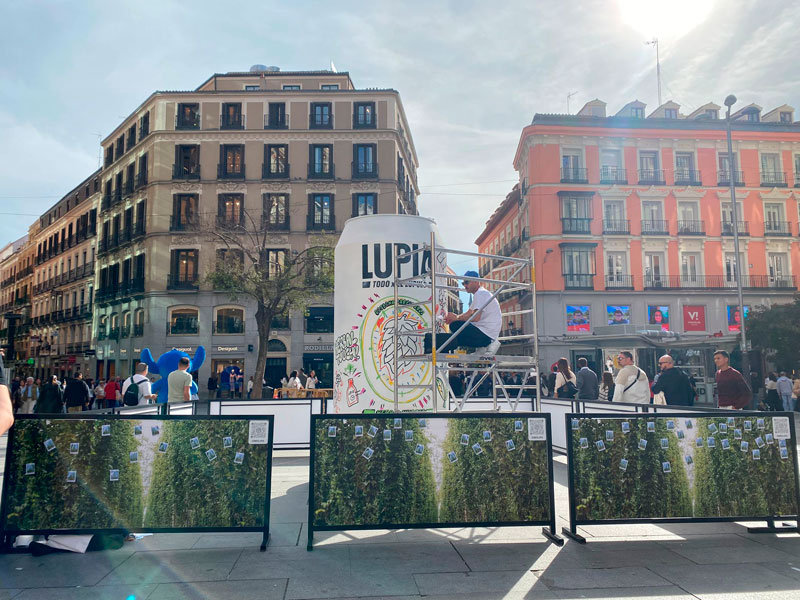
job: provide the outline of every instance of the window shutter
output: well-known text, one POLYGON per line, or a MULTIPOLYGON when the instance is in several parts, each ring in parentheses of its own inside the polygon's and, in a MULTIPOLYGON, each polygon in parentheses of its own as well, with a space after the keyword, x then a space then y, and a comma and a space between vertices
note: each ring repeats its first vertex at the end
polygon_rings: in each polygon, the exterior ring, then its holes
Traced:
POLYGON ((333 230, 336 230, 335 207, 335 198, 334 194, 330 194, 330 225, 333 230))
POLYGON ((357 194, 353 194, 352 197, 352 216, 354 217, 358 216, 358 198, 357 194))
POLYGON ((181 174, 183 169, 183 165, 181 163, 180 158, 180 154, 181 146, 176 144, 175 149, 174 172, 176 174, 181 174))
POLYGON ((219 174, 225 173, 226 166, 225 159, 225 147, 222 143, 220 146, 219 167, 219 174))

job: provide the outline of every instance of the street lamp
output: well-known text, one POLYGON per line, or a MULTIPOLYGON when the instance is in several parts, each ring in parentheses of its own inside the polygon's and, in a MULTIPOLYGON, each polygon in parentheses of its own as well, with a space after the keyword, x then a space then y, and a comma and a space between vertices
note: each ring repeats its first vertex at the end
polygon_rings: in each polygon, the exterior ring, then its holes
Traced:
POLYGON ((741 275, 740 254, 738 223, 738 212, 735 193, 734 164, 731 127, 731 107, 737 102, 737 98, 731 94, 725 98, 724 103, 727 108, 726 113, 729 182, 732 206, 733 232, 735 260, 734 278, 735 278, 738 300, 738 306, 740 318, 740 329, 741 337, 740 344, 742 356, 742 371, 749 382, 750 376, 749 354, 747 347, 745 316, 741 275))

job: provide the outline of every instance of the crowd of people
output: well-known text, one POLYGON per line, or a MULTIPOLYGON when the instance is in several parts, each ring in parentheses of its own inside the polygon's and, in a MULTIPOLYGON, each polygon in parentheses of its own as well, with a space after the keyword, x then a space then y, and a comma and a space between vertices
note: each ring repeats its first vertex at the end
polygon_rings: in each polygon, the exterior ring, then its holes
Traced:
POLYGON ((44 380, 31 377, 14 377, 9 384, 10 398, 14 412, 18 414, 53 413, 73 413, 97 409, 121 407, 127 381, 117 377, 102 379, 84 379, 82 372, 79 371, 61 379, 54 375, 44 380))

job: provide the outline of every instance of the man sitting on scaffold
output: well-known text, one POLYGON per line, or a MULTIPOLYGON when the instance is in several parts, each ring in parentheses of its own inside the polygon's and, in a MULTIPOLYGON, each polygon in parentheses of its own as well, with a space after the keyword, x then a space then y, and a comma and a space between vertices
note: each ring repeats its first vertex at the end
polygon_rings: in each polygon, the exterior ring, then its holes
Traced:
MULTIPOLYGON (((464 273, 464 278, 475 278, 465 280, 463 285, 466 292, 473 295, 469 310, 459 315, 451 312, 447 313, 444 320, 450 327, 450 333, 437 333, 436 338, 437 351, 452 351, 457 347, 476 348, 475 355, 494 356, 500 347, 500 343, 497 339, 502 326, 502 319, 500 306, 496 298, 477 281, 479 274, 471 270, 464 273), (457 337, 450 342, 451 337, 455 336, 459 332, 457 337)), ((424 338, 424 352, 429 355, 432 350, 432 334, 426 334, 424 338)))

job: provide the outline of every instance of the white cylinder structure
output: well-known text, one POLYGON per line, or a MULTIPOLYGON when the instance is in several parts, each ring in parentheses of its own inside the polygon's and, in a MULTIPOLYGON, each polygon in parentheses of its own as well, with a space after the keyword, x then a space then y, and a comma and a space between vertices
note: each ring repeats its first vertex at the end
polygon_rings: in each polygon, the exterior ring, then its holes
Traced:
MULTIPOLYGON (((398 255, 430 245, 432 232, 437 246, 442 242, 433 219, 409 215, 373 215, 353 218, 347 221, 335 250, 334 351, 334 410, 338 413, 360 413, 366 410, 394 410, 394 385, 399 384, 420 384, 428 387, 398 389, 399 409, 407 411, 433 410, 431 384, 432 365, 430 361, 401 360, 403 356, 423 353, 423 335, 402 335, 431 327, 431 282, 415 281, 401 284, 398 292, 400 309, 394 314, 394 277, 395 247, 398 255), (394 332, 399 331, 396 374, 394 355, 394 332), (424 301, 424 305, 406 306, 424 301)), ((421 251, 401 259, 399 279, 430 272, 430 251, 421 251)), ((436 274, 446 272, 446 254, 437 252, 436 274)), ((446 293, 437 293, 437 313, 443 315, 446 308, 446 293)), ((443 389, 440 381, 437 390, 437 405, 443 407, 443 389)), ((437 276, 437 285, 445 281, 437 276)))

